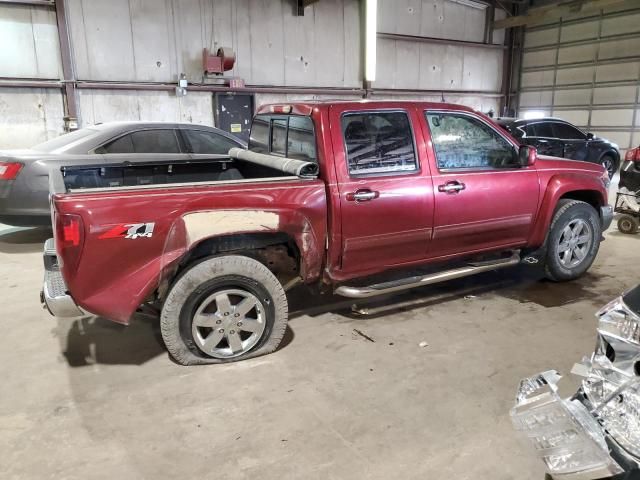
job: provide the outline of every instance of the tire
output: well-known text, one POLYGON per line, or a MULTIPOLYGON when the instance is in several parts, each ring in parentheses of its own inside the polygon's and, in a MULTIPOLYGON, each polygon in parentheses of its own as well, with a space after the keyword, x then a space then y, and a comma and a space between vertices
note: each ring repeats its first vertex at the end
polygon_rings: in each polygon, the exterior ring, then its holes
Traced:
POLYGON ((559 200, 549 231, 547 239, 547 253, 545 265, 545 273, 547 278, 553 281, 567 281, 577 278, 586 272, 593 262, 599 249, 601 234, 601 224, 600 219, 596 211, 592 206, 585 202, 567 199, 559 200))
POLYGON ((618 164, 616 160, 612 155, 607 154, 600 158, 600 163, 607 171, 611 180, 618 169, 618 164))
POLYGON ((233 255, 210 258, 194 265, 179 277, 169 292, 162 308, 160 323, 162 337, 169 353, 179 364, 186 365, 215 364, 243 360, 271 353, 278 347, 285 333, 288 317, 288 307, 286 295, 281 285, 273 274, 265 265, 249 257, 233 255))
POLYGON ((620 232, 626 234, 635 234, 640 226, 640 222, 639 219, 630 215, 622 215, 618 220, 617 225, 620 232))

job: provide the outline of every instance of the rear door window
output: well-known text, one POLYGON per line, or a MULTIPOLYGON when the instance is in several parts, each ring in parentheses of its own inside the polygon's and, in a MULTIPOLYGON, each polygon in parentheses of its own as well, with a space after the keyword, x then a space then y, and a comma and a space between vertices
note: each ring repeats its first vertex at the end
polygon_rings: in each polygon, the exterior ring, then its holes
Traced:
POLYGON ((552 124, 555 137, 560 139, 577 140, 586 140, 586 135, 576 128, 570 125, 563 123, 555 122, 552 124))
POLYGON ((229 150, 234 147, 241 147, 240 144, 222 135, 212 132, 201 130, 183 129, 182 132, 186 140, 189 147, 189 153, 198 154, 228 154, 229 150))
POLYGON ((166 129, 168 130, 145 130, 132 133, 131 135, 134 147, 134 151, 137 153, 180 153, 180 149, 175 130, 166 129))
POLYGON ((99 154, 115 154, 138 153, 181 153, 175 130, 171 129, 164 129, 160 130, 144 130, 125 135, 95 150, 99 154))
POLYGON ((413 135, 407 112, 386 112, 379 112, 345 113, 341 119, 343 135, 347 154, 349 175, 358 175, 396 173, 410 173, 418 170, 418 164, 414 146, 413 135))
POLYGON ((534 134, 533 136, 537 137, 548 138, 554 138, 554 133, 549 122, 540 122, 527 126, 533 128, 534 134))
POLYGON ((259 153, 272 154, 300 160, 313 162, 317 163, 316 143, 313 122, 310 117, 297 115, 278 115, 260 114, 255 116, 252 125, 249 144, 249 150, 259 153))

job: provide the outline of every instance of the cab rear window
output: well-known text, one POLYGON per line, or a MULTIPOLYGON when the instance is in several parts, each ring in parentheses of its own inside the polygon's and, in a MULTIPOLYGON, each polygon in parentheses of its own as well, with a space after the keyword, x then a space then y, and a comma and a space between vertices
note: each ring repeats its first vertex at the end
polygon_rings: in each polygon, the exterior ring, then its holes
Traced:
POLYGON ((316 146, 313 122, 311 117, 295 115, 259 114, 254 117, 251 130, 249 145, 249 150, 259 153, 271 154, 306 161, 317 162, 316 146))

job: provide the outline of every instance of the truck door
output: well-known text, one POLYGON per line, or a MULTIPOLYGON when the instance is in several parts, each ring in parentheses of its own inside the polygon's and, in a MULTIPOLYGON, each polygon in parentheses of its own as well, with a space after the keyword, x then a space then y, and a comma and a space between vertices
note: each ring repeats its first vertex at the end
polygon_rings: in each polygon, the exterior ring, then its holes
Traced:
POLYGON ((341 215, 341 240, 342 244, 340 268, 344 274, 357 272, 362 274, 426 258, 432 228, 433 206, 433 189, 429 171, 428 160, 424 155, 424 138, 420 129, 416 109, 390 103, 386 109, 373 109, 365 104, 331 107, 329 112, 341 215))
POLYGON ((434 230, 431 244, 430 257, 437 257, 486 250, 515 247, 526 244, 537 208, 539 192, 538 174, 534 166, 519 166, 516 146, 496 129, 477 115, 461 111, 435 111, 424 111, 433 149, 428 151, 433 154, 432 168, 435 197, 434 230))

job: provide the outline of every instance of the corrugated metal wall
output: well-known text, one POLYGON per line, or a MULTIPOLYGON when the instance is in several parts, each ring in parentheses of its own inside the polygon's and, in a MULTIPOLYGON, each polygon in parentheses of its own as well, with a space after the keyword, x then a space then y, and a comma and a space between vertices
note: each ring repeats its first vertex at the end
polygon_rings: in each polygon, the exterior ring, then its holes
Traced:
MULTIPOLYGON (((294 1, 283 0, 66 0, 76 77, 79 82, 152 82, 175 83, 182 72, 192 82, 202 82, 202 49, 229 46, 236 52, 237 60, 233 75, 243 78, 247 85, 263 86, 361 89, 363 84, 362 6, 360 0, 322 0, 305 9, 305 16, 294 16, 294 1)), ((498 109, 502 74, 503 38, 498 31, 493 37, 494 48, 455 43, 455 41, 484 42, 485 11, 448 0, 379 0, 379 32, 453 40, 454 44, 433 43, 425 39, 378 38, 378 78, 372 88, 385 90, 374 93, 375 98, 410 98, 463 103, 484 111, 498 109)), ((62 71, 54 8, 0 4, 0 78, 60 80, 62 71)), ((128 119, 139 120, 182 121, 206 124, 214 124, 212 93, 191 91, 182 99, 167 91, 150 92, 111 89, 79 89, 80 125, 128 119)), ((0 86, 0 148, 25 147, 60 134, 63 130, 63 96, 58 88, 6 88, 0 86)), ((256 94, 256 104, 306 98, 327 98, 333 95, 287 94, 256 94)), ((340 98, 359 98, 356 94, 340 98)))
POLYGON ((600 15, 526 29, 521 72, 521 85, 519 99, 519 116, 533 110, 565 119, 586 130, 614 141, 624 150, 640 143, 640 115, 638 92, 640 73, 640 9, 600 13, 600 15))
POLYGON ((70 28, 74 46, 78 79, 151 82, 176 82, 180 73, 185 73, 190 81, 202 82, 202 50, 204 46, 214 51, 223 46, 230 47, 236 52, 237 60, 233 75, 241 77, 250 85, 318 86, 329 87, 360 87, 360 33, 359 4, 357 0, 323 0, 306 9, 304 17, 293 17, 293 2, 286 0, 113 0, 106 1, 85 0, 69 0, 70 28))
MULTIPOLYGON (((377 78, 373 88, 417 90, 442 90, 443 95, 405 97, 438 101, 457 102, 466 104, 483 111, 498 110, 502 76, 503 49, 469 45, 445 44, 429 40, 436 39, 484 43, 486 10, 446 0, 379 0, 379 11, 378 32, 418 37, 410 39, 379 38, 377 49, 377 78), (487 92, 486 96, 470 94, 447 94, 451 91, 487 92)), ((504 41, 504 31, 496 31, 492 40, 493 45, 502 45, 504 41)), ((496 18, 504 18, 503 10, 496 10, 496 18)))
MULTIPOLYGON (((58 79, 61 75, 60 53, 55 13, 52 9, 19 5, 0 4, 0 77, 47 79, 58 79)), ((0 88, 0 147, 21 147, 31 145, 59 135, 63 132, 63 99, 60 89, 0 88)))

